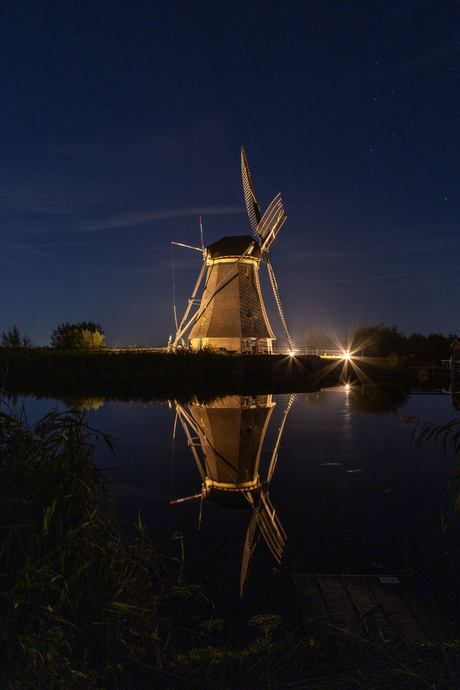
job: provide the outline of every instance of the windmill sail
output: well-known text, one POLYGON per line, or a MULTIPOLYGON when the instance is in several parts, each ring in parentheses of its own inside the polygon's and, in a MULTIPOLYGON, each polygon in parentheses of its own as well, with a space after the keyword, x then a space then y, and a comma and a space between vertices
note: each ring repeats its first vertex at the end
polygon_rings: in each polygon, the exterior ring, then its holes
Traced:
POLYGON ((263 241, 262 250, 268 249, 287 217, 282 203, 281 194, 278 194, 271 203, 260 222, 257 230, 259 235, 263 241))
POLYGON ((243 187, 245 199, 249 217, 254 234, 261 240, 261 251, 265 256, 271 282, 283 326, 291 353, 294 351, 294 345, 290 337, 287 327, 282 307, 274 274, 268 256, 268 252, 269 248, 287 217, 283 205, 280 193, 273 200, 262 217, 255 193, 244 148, 243 146, 241 149, 241 160, 243 187))
POLYGON ((261 494, 261 508, 258 522, 261 532, 275 559, 280 563, 283 550, 286 539, 286 535, 267 494, 261 494))
POLYGON ((267 495, 261 493, 261 499, 258 505, 253 509, 249 526, 247 531, 243 553, 240 583, 240 596, 243 597, 249 574, 249 567, 258 541, 261 534, 277 562, 280 564, 286 538, 286 534, 267 495))
POLYGON ((245 152, 244 147, 241 147, 241 163, 243 187, 247 210, 253 231, 256 236, 259 236, 258 230, 258 226, 261 220, 261 212, 256 197, 253 185, 245 152))
POLYGON ((176 347, 181 337, 186 329, 184 325, 188 315, 191 308, 194 303, 197 291, 202 280, 206 267, 206 260, 204 259, 193 293, 188 302, 188 305, 183 317, 180 325, 177 329, 173 347, 176 347))
POLYGON ((290 336, 287 326, 279 295, 278 288, 273 269, 269 259, 268 253, 267 251, 266 255, 266 262, 272 287, 277 304, 284 331, 290 348, 291 354, 294 349, 294 344, 290 336))
POLYGON ((259 537, 258 526, 260 508, 258 506, 252 510, 251 518, 247 532, 245 542, 243 553, 240 583, 240 596, 243 597, 249 574, 249 567, 259 537))
POLYGON ((263 244, 262 249, 268 249, 268 248, 286 219, 286 215, 280 193, 275 197, 262 217, 255 193, 244 147, 241 147, 241 163, 243 188, 246 205, 252 229, 255 235, 261 239, 263 244))
POLYGON ((272 478, 278 457, 278 452, 287 417, 292 406, 292 405, 296 398, 296 394, 294 393, 290 395, 279 430, 278 436, 273 452, 268 472, 267 478, 267 482, 266 491, 267 491, 272 478))

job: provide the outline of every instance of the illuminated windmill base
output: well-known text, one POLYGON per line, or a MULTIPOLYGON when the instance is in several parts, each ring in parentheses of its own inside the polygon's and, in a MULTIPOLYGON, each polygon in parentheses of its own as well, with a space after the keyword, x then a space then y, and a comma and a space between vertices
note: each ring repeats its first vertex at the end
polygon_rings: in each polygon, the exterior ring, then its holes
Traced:
POLYGON ((275 404, 269 396, 240 397, 230 396, 209 406, 189 406, 190 413, 198 429, 205 463, 204 487, 206 496, 222 506, 236 508, 250 508, 251 504, 248 500, 249 493, 254 503, 260 498, 261 486, 258 472, 261 449, 267 426, 275 404))
POLYGON ((272 342, 275 338, 268 319, 261 294, 258 271, 262 255, 259 244, 249 236, 225 237, 206 248, 207 275, 198 317, 189 336, 190 346, 195 349, 201 349, 206 346, 230 351, 272 352, 272 342))

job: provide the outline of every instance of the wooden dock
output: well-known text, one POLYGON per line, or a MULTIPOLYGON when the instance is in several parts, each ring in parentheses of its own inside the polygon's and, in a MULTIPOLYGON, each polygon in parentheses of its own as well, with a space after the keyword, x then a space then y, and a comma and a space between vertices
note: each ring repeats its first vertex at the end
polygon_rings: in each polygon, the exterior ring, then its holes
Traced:
POLYGON ((433 605, 414 584, 410 578, 357 575, 292 575, 302 618, 308 633, 315 635, 342 634, 380 643, 390 640, 400 640, 413 645, 422 645, 448 641, 454 639, 457 632, 451 624, 439 614, 433 605))

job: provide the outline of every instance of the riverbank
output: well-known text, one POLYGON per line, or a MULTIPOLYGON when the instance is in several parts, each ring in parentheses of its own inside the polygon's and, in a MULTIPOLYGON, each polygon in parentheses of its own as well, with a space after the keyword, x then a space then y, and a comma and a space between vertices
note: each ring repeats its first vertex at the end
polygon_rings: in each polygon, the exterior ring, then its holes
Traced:
POLYGON ((287 392, 293 386, 294 390, 307 389, 312 382, 310 377, 321 369, 321 357, 308 356, 292 359, 283 355, 230 355, 200 351, 181 350, 176 352, 152 351, 148 350, 61 351, 50 349, 6 349, 0 350, 0 386, 6 391, 13 391, 17 394, 61 399, 69 396, 94 397, 123 400, 176 400, 185 403, 197 396, 203 401, 230 394, 242 394, 244 388, 254 389, 254 393, 277 392, 287 392))
POLYGON ((330 358, 313 355, 291 357, 287 355, 232 355, 202 351, 181 350, 174 352, 147 350, 127 350, 61 351, 52 349, 0 348, 0 388, 11 395, 33 395, 39 398, 70 399, 80 398, 107 399, 128 401, 175 400, 185 404, 196 397, 201 403, 230 394, 237 395, 317 391, 323 385, 329 386, 356 380, 361 372, 376 381, 404 381, 424 384, 434 379, 438 386, 446 375, 439 369, 429 368, 424 361, 389 366, 388 360, 373 358, 357 358, 351 363, 339 358, 330 358))

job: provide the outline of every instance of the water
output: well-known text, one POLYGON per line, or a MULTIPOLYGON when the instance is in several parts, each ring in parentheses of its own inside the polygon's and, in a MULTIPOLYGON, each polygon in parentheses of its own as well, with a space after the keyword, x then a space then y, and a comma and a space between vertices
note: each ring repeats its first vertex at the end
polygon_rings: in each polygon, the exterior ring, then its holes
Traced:
MULTIPOLYGON (((96 457, 100 467, 117 469, 117 499, 121 518, 129 525, 139 513, 156 541, 165 545, 169 557, 180 557, 180 540, 169 540, 176 533, 184 535, 186 578, 201 585, 203 596, 215 604, 217 617, 232 622, 234 630, 252 615, 266 612, 281 615, 285 623, 296 624, 297 616, 291 573, 347 573, 413 576, 450 616, 457 614, 459 595, 456 583, 459 565, 458 525, 450 525, 443 535, 443 525, 451 513, 452 496, 448 491, 449 481, 460 463, 433 444, 409 454, 411 430, 398 421, 398 416, 414 416, 440 424, 458 416, 447 395, 407 394, 390 388, 377 395, 368 390, 339 388, 298 395, 286 418, 277 461, 270 486, 270 499, 287 537, 281 562, 279 566, 262 538, 257 544, 243 601, 239 598, 241 562, 251 511, 227 508, 205 499, 199 530, 200 499, 170 505, 170 501, 200 493, 202 481, 182 427, 178 421, 173 439, 176 414, 175 407, 153 403, 149 405, 108 402, 88 414, 88 424, 115 437, 116 459, 111 456, 100 439, 96 457)), ((267 421, 260 458, 259 475, 265 481, 289 396, 267 398, 232 399, 212 413, 202 407, 187 409, 206 427, 206 439, 229 458, 236 447, 244 447, 243 438, 261 438, 267 421)), ((35 421, 55 404, 51 401, 24 400, 29 420, 35 421)))

